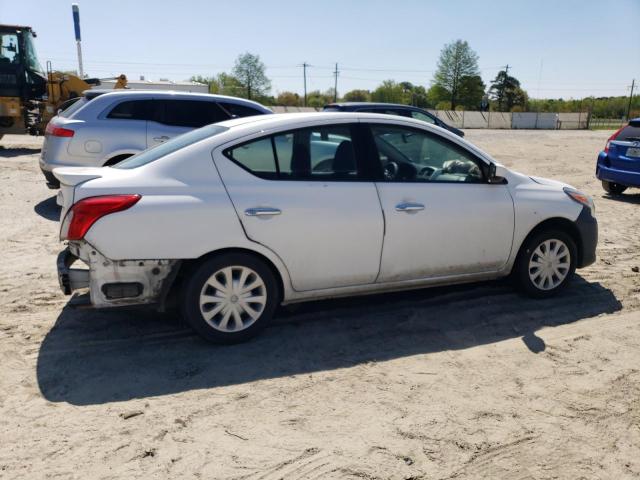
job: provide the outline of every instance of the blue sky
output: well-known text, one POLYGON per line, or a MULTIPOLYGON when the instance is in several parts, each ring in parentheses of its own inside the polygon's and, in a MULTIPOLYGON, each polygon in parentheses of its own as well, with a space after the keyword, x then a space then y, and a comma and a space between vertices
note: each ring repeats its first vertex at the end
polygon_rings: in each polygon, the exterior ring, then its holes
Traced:
MULTIPOLYGON (((386 0, 209 1, 77 0, 80 6, 85 72, 100 78, 125 72, 132 79, 144 74, 147 79, 183 80, 194 74, 210 75, 231 70, 236 57, 245 51, 260 54, 272 82, 272 94, 288 89, 302 93, 302 61, 310 63, 308 88, 325 90, 333 86, 334 63, 339 62, 338 91, 344 92, 354 88, 374 89, 383 79, 405 80, 429 87, 442 45, 459 38, 466 40, 478 54, 482 77, 487 84, 507 62, 531 97, 580 98, 585 96, 628 95, 631 80, 640 81, 640 0, 577 1, 546 0, 524 1, 514 0, 468 1, 386 0)), ((38 32, 37 45, 41 63, 51 59, 54 69, 76 69, 77 65, 70 1, 50 0, 0 0, 0 22, 31 25, 38 32)))

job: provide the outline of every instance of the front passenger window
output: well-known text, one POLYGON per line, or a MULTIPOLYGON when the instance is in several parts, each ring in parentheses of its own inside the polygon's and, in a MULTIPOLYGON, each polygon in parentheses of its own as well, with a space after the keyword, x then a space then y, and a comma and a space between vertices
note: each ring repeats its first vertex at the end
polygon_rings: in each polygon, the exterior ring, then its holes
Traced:
POLYGON ((483 162, 463 148, 436 135, 421 130, 392 125, 372 125, 371 130, 377 149, 385 180, 389 181, 420 182, 458 182, 477 183, 484 182, 485 174, 483 170, 486 168, 483 162))

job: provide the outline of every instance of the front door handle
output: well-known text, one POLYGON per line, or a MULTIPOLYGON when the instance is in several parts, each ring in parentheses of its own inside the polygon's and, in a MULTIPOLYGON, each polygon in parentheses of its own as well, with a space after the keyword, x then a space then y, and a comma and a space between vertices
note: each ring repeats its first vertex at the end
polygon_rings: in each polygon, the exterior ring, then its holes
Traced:
POLYGON ((244 212, 246 216, 270 216, 279 215, 282 213, 280 209, 275 208, 263 207, 256 207, 252 208, 248 208, 244 212))
POLYGON ((153 136, 154 141, 161 142, 163 142, 169 140, 169 138, 170 137, 162 135, 164 136, 154 137, 153 136))
POLYGON ((417 211, 424 210, 425 206, 424 204, 408 202, 404 202, 399 204, 395 207, 396 211, 401 212, 412 212, 417 211))

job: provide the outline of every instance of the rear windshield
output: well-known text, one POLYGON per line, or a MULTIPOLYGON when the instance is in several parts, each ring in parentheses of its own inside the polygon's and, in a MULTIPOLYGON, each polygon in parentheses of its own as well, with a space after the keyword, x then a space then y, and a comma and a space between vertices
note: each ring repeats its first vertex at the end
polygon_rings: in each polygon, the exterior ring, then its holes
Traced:
POLYGON ((81 97, 57 115, 63 117, 68 118, 76 112, 81 108, 88 103, 87 97, 81 97))
POLYGON ((229 128, 215 125, 209 125, 178 136, 164 143, 158 145, 126 159, 112 167, 119 169, 133 169, 145 165, 185 147, 228 130, 229 128))
POLYGON ((640 141, 640 127, 635 127, 628 125, 620 132, 616 138, 617 141, 640 141))

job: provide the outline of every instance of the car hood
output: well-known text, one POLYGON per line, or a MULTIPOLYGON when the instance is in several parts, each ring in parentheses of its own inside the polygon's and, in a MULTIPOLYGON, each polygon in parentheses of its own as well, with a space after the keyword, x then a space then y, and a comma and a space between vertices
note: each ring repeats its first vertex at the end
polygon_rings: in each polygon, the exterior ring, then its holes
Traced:
POLYGON ((541 185, 550 186, 561 188, 567 187, 571 188, 575 188, 570 185, 562 182, 541 177, 530 176, 528 177, 536 183, 537 183, 541 185))

